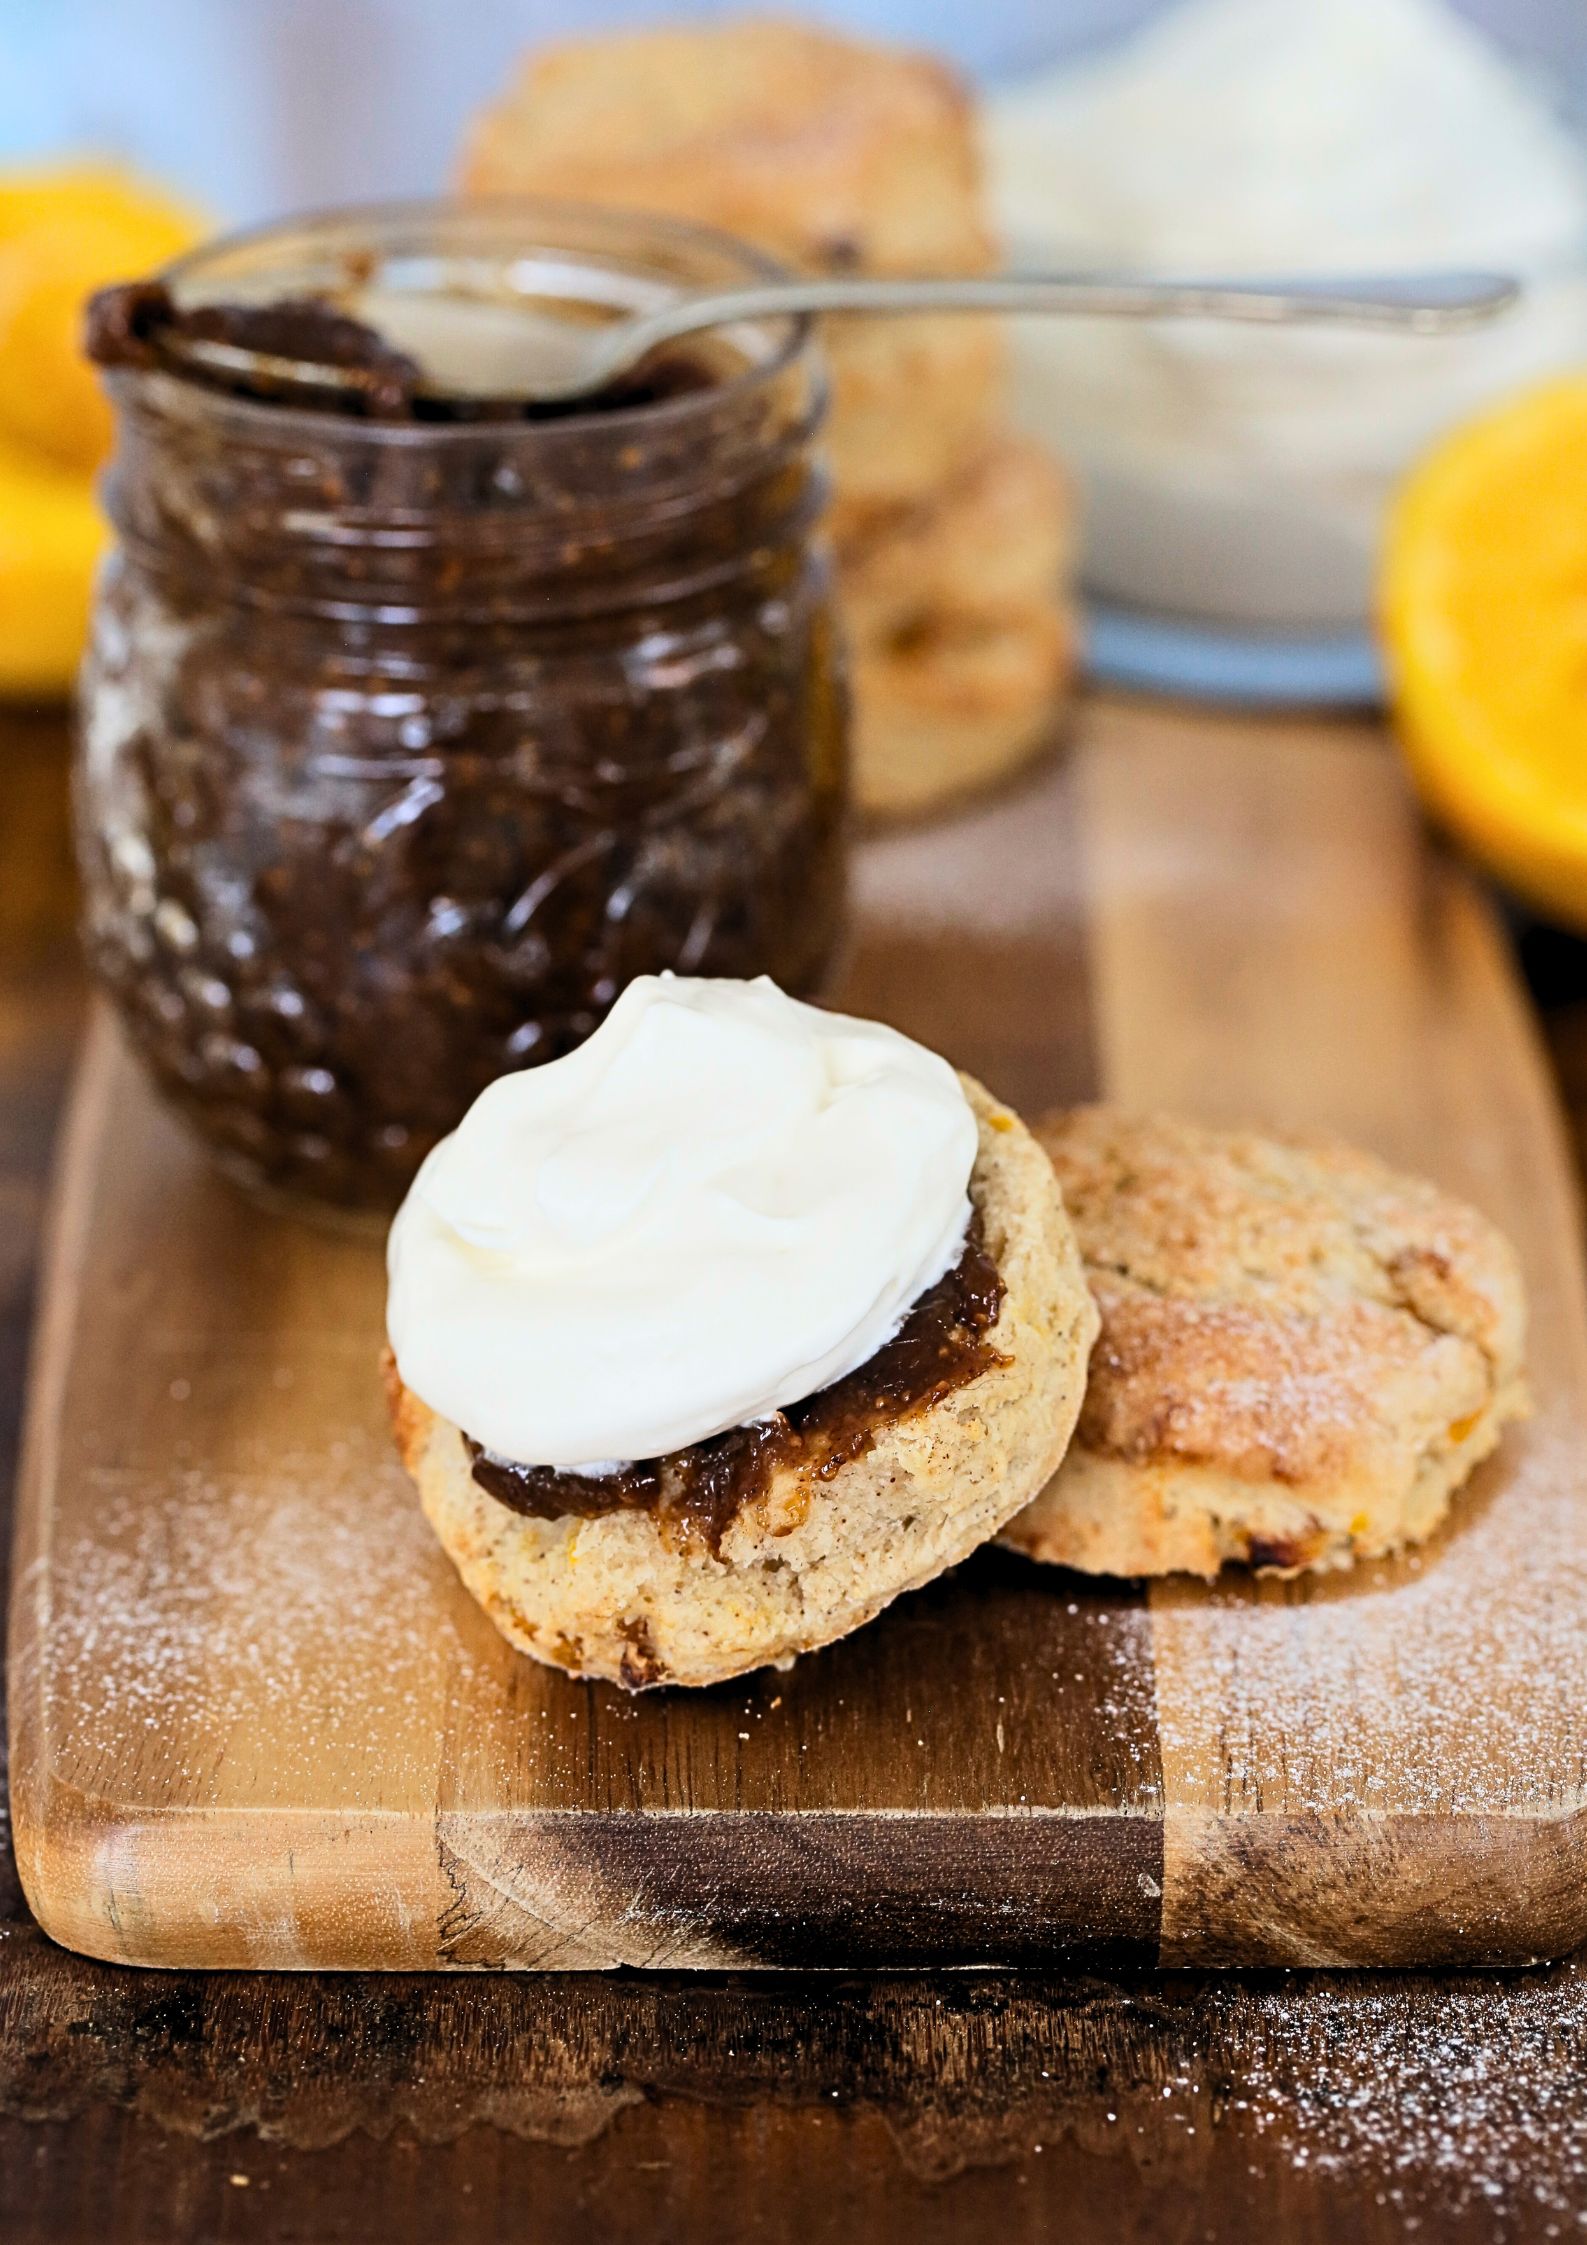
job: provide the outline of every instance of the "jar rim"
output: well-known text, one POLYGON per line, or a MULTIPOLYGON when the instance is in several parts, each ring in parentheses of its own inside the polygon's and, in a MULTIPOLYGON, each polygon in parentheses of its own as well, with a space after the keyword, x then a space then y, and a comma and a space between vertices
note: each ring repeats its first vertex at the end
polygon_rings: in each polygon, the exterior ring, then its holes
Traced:
MULTIPOLYGON (((348 235, 343 254, 352 259, 360 254, 358 236, 400 235, 420 228, 497 231, 506 222, 569 228, 635 245, 630 267, 636 279, 645 277, 643 250, 707 253, 737 268, 722 278, 773 281, 791 277, 786 264, 724 230, 658 213, 565 198, 491 194, 487 196, 386 199, 321 207, 227 231, 181 254, 161 267, 158 278, 177 289, 230 257, 296 238, 327 243, 348 235)), ((615 437, 628 430, 680 425, 748 397, 779 379, 808 353, 815 329, 814 316, 801 312, 766 322, 784 331, 765 355, 698 390, 629 406, 561 414, 540 424, 527 420, 407 421, 351 420, 335 408, 294 405, 237 395, 165 369, 112 371, 107 380, 114 389, 124 384, 234 420, 256 440, 274 432, 283 438, 357 428, 360 440, 395 446, 478 442, 483 434, 504 428, 531 439, 537 426, 564 434, 596 421, 615 437)), ((577 251, 581 244, 551 240, 539 246, 577 251)), ((519 253, 536 246, 530 233, 519 253)))

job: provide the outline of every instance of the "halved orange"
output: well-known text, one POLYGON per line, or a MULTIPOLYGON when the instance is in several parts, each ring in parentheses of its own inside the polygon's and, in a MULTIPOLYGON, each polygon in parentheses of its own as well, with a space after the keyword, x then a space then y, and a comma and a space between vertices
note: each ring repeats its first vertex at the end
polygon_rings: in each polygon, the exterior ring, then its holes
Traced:
POLYGON ((108 535, 87 479, 16 449, 0 445, 0 696, 55 697, 69 689, 84 643, 94 570, 108 535))
POLYGON ((110 411, 81 346, 83 307, 91 291, 113 280, 139 277, 162 264, 201 236, 203 225, 193 211, 154 188, 110 168, 87 166, 0 174, 0 437, 43 451, 60 465, 90 472, 108 451, 111 433, 110 411))
POLYGON ((1587 932, 1587 377, 1586 372, 1534 388, 1449 436, 1410 476, 1391 512, 1382 573, 1382 624, 1396 725, 1414 776, 1434 816, 1513 890, 1552 917, 1587 932))

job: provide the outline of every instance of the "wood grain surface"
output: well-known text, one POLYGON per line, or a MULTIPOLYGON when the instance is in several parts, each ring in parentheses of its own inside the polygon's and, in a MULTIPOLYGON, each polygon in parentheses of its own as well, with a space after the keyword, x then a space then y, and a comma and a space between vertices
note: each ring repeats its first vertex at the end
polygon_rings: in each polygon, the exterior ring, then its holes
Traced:
MULTIPOLYGON (((704 2238, 795 2245, 906 2237, 915 2245, 1064 2238, 1066 2245, 1245 2245, 1245 2241, 1544 2240, 1573 2236, 1587 2193, 1587 1973, 1579 1961, 1529 1971, 909 1975, 355 1976, 131 1972, 73 1957, 44 1938, 24 1908, 0 1824, 0 2233, 10 2245, 328 2245, 342 2241, 643 2245, 704 2238)), ((61 727, 0 721, 0 1472, 0 1513, 8 1504, 45 1168, 81 997, 71 942, 61 727)), ((1534 931, 1525 944, 1578 1139, 1587 1142, 1587 949, 1534 931)), ((1294 723, 1280 752, 1356 735, 1294 723)))
POLYGON ((874 843, 861 860, 858 939, 844 1001, 924 1037, 1027 1111, 1098 1089, 1129 1104, 1339 1129, 1475 1198, 1518 1239, 1533 1296, 1536 1420, 1510 1440, 1427 1552, 1315 1585, 1103 1586, 990 1553, 830 1652, 729 1689, 641 1698, 569 1682, 510 1653, 450 1576, 391 1454, 375 1372, 383 1294, 379 1245, 260 1215, 208 1171, 101 1024, 90 1041, 67 1138, 22 1494, 12 1652, 13 1788, 21 1876, 45 1929, 86 1953, 144 1965, 347 1969, 990 1965, 1066 1961, 1306 1963, 1506 1961, 1563 1952, 1587 1934, 1587 1323, 1568 1165, 1538 1050, 1488 907, 1422 839, 1391 765, 1365 735, 1308 739, 1099 709, 1063 764, 963 821, 874 843))

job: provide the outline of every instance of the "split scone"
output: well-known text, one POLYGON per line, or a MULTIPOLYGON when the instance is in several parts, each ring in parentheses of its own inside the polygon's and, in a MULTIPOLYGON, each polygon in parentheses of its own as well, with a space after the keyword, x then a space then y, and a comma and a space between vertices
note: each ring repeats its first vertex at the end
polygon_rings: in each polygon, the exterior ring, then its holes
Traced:
POLYGON ((1473 1468, 1494 1449, 1504 1424, 1524 1412, 1522 1282, 1505 1237, 1474 1209, 1343 1145, 1216 1131, 1165 1118, 1135 1120, 1098 1106, 1054 1115, 1037 1127, 1063 1188, 1103 1323, 1075 1441, 1055 1478, 1001 1539, 1036 1559, 1123 1577, 1182 1571, 1210 1578, 1230 1559, 1282 1574, 1346 1566, 1428 1536, 1473 1468))
POLYGON ((578 1053, 493 1086, 425 1168, 393 1230, 388 1379, 398 1446, 431 1522, 469 1589, 511 1643, 546 1663, 629 1686, 714 1683, 841 1638, 990 1539, 1052 1475, 1074 1426, 1097 1322, 1051 1165, 1022 1124, 978 1086, 894 1032, 794 1003, 772 985, 641 978, 578 1053))

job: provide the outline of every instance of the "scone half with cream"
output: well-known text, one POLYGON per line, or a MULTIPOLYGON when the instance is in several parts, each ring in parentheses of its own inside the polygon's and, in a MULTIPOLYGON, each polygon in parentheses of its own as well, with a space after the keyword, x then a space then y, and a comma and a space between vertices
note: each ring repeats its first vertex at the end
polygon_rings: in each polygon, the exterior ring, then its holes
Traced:
POLYGON ((1229 1560, 1284 1574, 1345 1566, 1426 1538, 1445 1516, 1454 1494, 1527 1405, 1523 1374, 1524 1298, 1517 1258, 1503 1234, 1475 1210, 1432 1185, 1338 1143, 1265 1137, 1094 1107, 1053 1114, 1036 1126, 1064 1190, 1102 1322, 1076 1438, 1054 1480, 1003 1534, 1004 1542, 1038 1560, 1124 1577, 1180 1571, 1211 1578, 1229 1560))
POLYGON ((428 1160, 393 1226, 389 1247, 388 1374, 397 1443, 430 1520, 467 1586, 513 1645, 570 1673, 641 1686, 714 1683, 839 1639, 994 1536, 1050 1478, 1075 1426, 1096 1319, 1051 1163, 1018 1119, 978 1085, 899 1033, 791 1000, 773 985, 658 977, 633 982, 590 1040, 567 1058, 497 1081, 428 1160))

